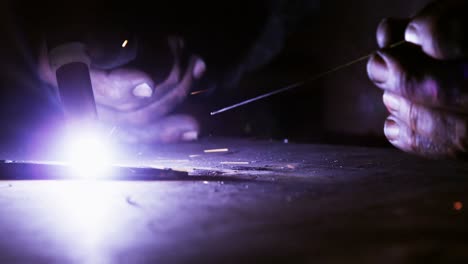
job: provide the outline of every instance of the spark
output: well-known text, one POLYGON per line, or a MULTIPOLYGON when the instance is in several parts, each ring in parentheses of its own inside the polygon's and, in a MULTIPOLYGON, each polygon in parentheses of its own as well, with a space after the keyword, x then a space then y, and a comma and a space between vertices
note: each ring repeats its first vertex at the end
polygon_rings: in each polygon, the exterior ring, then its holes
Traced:
POLYGON ((230 150, 227 148, 221 148, 219 149, 210 149, 204 150, 204 153, 216 153, 223 152, 227 152, 230 150))
POLYGON ((200 90, 191 92, 191 95, 195 95, 207 92, 209 89, 203 89, 205 90, 200 90))
POLYGON ((227 165, 248 165, 251 163, 249 162, 232 162, 227 161, 223 162, 220 162, 220 164, 227 165))
POLYGON ((122 44, 122 48, 125 48, 127 46, 128 42, 127 38, 125 41, 124 39, 124 42, 122 44))
POLYGON ((463 207, 463 203, 461 201, 457 201, 453 203, 453 206, 454 210, 459 211, 461 211, 463 207))

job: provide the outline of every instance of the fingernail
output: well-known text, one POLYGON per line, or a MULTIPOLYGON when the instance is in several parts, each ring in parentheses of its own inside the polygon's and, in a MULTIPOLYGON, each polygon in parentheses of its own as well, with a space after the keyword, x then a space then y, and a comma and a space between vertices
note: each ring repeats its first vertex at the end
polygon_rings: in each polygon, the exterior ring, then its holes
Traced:
POLYGON ((182 134, 182 140, 185 141, 193 141, 198 139, 198 132, 196 131, 187 131, 182 134))
POLYGON ((400 102, 399 98, 395 95, 391 93, 387 92, 385 92, 383 96, 383 101, 390 113, 395 114, 399 112, 400 108, 400 102))
POLYGON ((206 66, 205 62, 201 59, 197 59, 197 60, 193 69, 193 74, 194 78, 198 79, 202 77, 202 76, 206 70, 206 66))
POLYGON ((391 117, 387 119, 384 126, 384 133, 389 141, 395 141, 398 139, 400 130, 399 127, 399 126, 396 121, 392 118, 391 117))
POLYGON ((152 96, 153 92, 152 88, 146 83, 144 83, 137 85, 133 90, 133 95, 136 97, 144 98, 148 98, 152 96))
POLYGON ((417 28, 413 25, 412 24, 408 26, 405 32, 405 40, 408 42, 413 43, 417 45, 421 45, 421 41, 417 28))
POLYGON ((383 58, 378 54, 375 54, 371 59, 368 64, 368 73, 371 80, 377 83, 384 83, 388 80, 389 76, 389 72, 387 64, 383 58))

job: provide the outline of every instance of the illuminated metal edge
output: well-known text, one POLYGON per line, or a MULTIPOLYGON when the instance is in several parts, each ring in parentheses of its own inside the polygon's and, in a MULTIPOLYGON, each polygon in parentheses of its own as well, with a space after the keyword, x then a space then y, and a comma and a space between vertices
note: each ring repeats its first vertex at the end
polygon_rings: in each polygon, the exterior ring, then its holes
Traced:
POLYGON ((163 169, 144 167, 113 166, 111 176, 99 178, 83 178, 71 177, 69 168, 66 164, 56 163, 45 163, 30 161, 14 161, 0 160, 0 180, 94 180, 129 181, 146 181, 169 180, 193 180, 194 176, 189 176, 188 172, 178 171, 170 169, 163 169))

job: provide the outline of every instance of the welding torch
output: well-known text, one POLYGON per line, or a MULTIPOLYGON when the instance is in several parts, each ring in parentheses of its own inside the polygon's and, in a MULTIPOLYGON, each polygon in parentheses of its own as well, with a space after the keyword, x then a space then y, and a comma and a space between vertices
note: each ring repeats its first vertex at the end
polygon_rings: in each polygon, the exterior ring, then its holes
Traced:
POLYGON ((86 51, 86 46, 82 42, 76 41, 69 41, 57 40, 57 38, 48 38, 47 44, 49 60, 52 71, 56 76, 58 88, 58 93, 63 109, 67 121, 92 123, 97 121, 97 111, 90 75, 90 69, 91 60, 86 51))

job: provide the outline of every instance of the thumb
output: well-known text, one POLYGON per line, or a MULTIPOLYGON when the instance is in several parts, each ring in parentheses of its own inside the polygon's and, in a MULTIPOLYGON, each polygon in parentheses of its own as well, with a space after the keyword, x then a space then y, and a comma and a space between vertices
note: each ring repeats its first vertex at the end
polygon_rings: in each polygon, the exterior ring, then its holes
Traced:
POLYGON ((468 19, 465 13, 468 11, 468 5, 467 1, 448 0, 443 1, 436 1, 424 8, 408 25, 405 31, 405 39, 406 41, 420 46, 425 53, 431 57, 441 60, 453 60, 468 58, 468 39, 466 36, 466 30, 468 30, 468 19))

